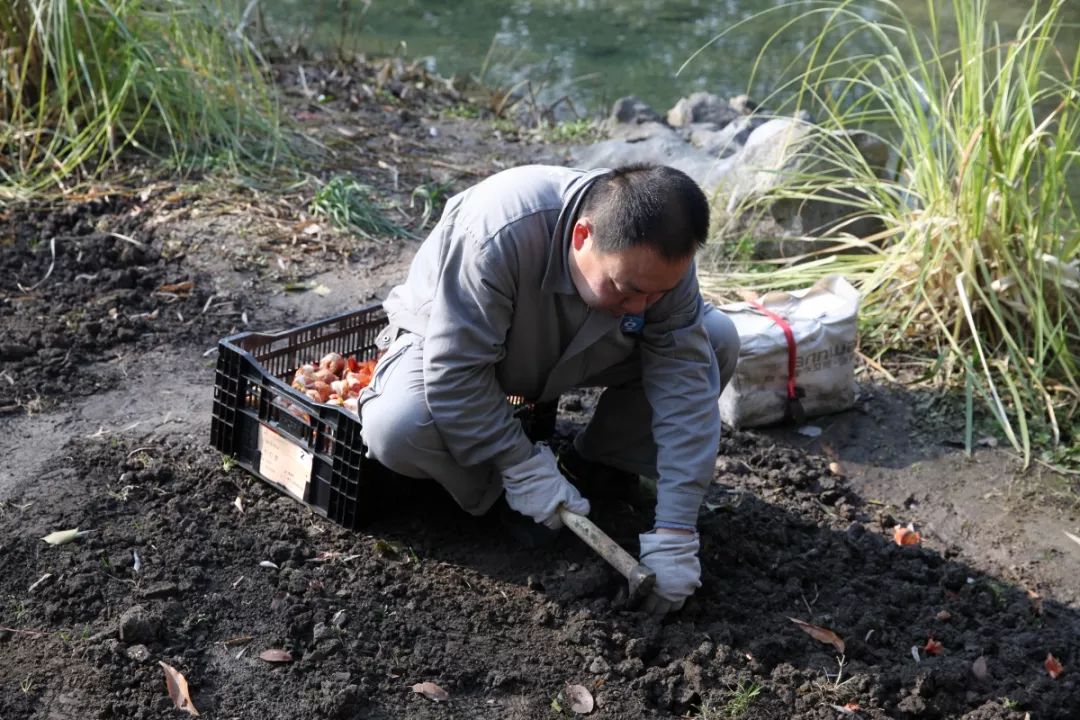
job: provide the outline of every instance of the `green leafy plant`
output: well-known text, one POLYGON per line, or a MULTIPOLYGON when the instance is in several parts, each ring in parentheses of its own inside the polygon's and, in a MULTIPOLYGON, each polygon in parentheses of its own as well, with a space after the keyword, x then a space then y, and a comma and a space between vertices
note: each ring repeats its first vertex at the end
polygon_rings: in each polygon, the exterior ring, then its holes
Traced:
POLYGON ((373 188, 356 180, 349 176, 339 175, 332 178, 316 192, 309 209, 313 215, 326 217, 340 227, 352 230, 368 238, 397 237, 409 237, 410 233, 387 218, 375 196, 373 188))
POLYGON ((273 162, 282 148, 277 108, 259 53, 244 33, 247 17, 226 10, 237 7, 222 0, 197 3, 180 0, 10 0, 0 5, 0 162, 0 198, 25 196, 49 189, 66 189, 109 170, 123 151, 133 149, 165 160, 183 170, 220 166, 246 170, 273 162))
POLYGON ((452 183, 435 181, 420 185, 413 190, 410 200, 410 207, 414 207, 419 203, 421 207, 421 217, 417 227, 422 231, 430 221, 436 211, 441 208, 452 189, 452 183))
POLYGON ((759 216, 780 201, 797 205, 821 200, 846 209, 846 222, 791 242, 805 242, 803 254, 766 264, 718 266, 703 274, 703 289, 716 291, 738 287, 764 289, 802 287, 832 272, 846 275, 863 293, 863 350, 880 357, 894 348, 923 354, 929 365, 942 356, 936 379, 982 399, 1012 446, 1030 462, 1033 439, 1042 434, 1052 447, 1066 441, 1080 400, 1080 228, 1074 203, 1080 140, 1080 55, 1066 59, 1054 46, 1065 0, 1036 3, 1013 38, 989 22, 988 0, 952 0, 955 38, 937 26, 945 1, 928 0, 929 33, 919 32, 891 0, 871 0, 872 14, 848 1, 804 4, 805 12, 782 26, 761 51, 763 55, 792 28, 814 22, 823 29, 792 64, 793 73, 763 105, 789 116, 805 110, 818 122, 800 126, 790 165, 778 172, 774 188, 746 200, 731 217, 759 216), (872 167, 858 147, 853 130, 871 134, 888 148, 889 168, 872 167), (866 238, 845 231, 857 219, 871 219, 880 230, 866 238))
POLYGON ((546 124, 542 127, 541 136, 546 142, 561 143, 571 143, 588 142, 598 137, 599 132, 595 123, 586 117, 553 124, 546 124))

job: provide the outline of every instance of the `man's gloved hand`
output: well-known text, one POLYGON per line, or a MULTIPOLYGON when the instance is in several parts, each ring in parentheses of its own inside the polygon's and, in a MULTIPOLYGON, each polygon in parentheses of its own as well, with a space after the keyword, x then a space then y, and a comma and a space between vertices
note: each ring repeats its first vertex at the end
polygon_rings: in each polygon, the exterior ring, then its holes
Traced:
POLYGON ((681 534, 652 531, 639 536, 641 552, 640 561, 655 572, 656 580, 653 592, 644 602, 643 607, 647 612, 660 615, 681 609, 686 599, 700 586, 699 538, 696 532, 681 534))
POLYGON ((558 470, 556 457, 545 443, 538 443, 532 456, 528 459, 503 471, 502 476, 507 504, 514 510, 529 517, 553 530, 561 528, 563 524, 556 511, 561 503, 570 511, 584 515, 590 512, 589 502, 568 482, 558 470))

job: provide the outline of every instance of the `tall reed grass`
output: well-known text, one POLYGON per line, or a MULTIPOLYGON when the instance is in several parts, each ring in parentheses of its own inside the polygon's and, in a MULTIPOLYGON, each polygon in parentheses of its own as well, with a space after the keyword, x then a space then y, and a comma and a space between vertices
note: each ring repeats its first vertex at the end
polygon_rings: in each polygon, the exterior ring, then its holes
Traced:
POLYGON ((282 146, 277 109, 261 57, 244 32, 248 20, 241 7, 221 0, 4 0, 0 10, 0 197, 24 196, 45 190, 67 188, 111 168, 122 151, 132 148, 167 161, 182 170, 218 165, 247 169, 273 162, 282 146))
POLYGON ((776 202, 824 199, 846 206, 851 216, 876 218, 882 231, 869 238, 856 239, 838 228, 827 235, 836 243, 826 251, 820 250, 821 237, 808 238, 802 257, 753 268, 738 263, 703 272, 703 287, 717 291, 738 287, 770 288, 801 286, 829 273, 842 273, 859 286, 864 298, 864 348, 881 356, 892 348, 919 352, 940 371, 940 378, 983 398, 1011 444, 1029 461, 1038 451, 1080 441, 1076 411, 1080 398, 1080 226, 1075 207, 1080 149, 1080 55, 1066 56, 1054 45, 1066 0, 1035 3, 1015 36, 1005 37, 990 20, 987 0, 928 1, 929 32, 918 31, 891 0, 804 4, 805 13, 776 32, 769 43, 779 43, 794 24, 817 22, 823 29, 791 67, 797 68, 763 104, 780 108, 778 115, 807 110, 816 123, 773 189, 748 200, 735 214, 759 213, 776 202), (887 144, 894 163, 886 177, 871 167, 842 132, 857 129, 871 130, 887 144), (847 46, 857 37, 864 48, 867 36, 876 39, 878 52, 846 54, 847 46), (933 19, 952 9, 956 34, 948 38, 933 19))

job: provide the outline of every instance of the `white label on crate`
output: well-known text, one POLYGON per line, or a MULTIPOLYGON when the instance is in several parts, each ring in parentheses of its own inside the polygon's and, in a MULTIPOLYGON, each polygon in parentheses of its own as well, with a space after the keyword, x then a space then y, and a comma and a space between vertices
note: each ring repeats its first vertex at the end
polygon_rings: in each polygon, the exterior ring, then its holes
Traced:
POLYGON ((288 493, 302 502, 305 501, 307 486, 310 480, 313 464, 313 456, 309 451, 297 446, 265 425, 260 425, 259 446, 261 457, 259 471, 265 478, 282 486, 288 493))

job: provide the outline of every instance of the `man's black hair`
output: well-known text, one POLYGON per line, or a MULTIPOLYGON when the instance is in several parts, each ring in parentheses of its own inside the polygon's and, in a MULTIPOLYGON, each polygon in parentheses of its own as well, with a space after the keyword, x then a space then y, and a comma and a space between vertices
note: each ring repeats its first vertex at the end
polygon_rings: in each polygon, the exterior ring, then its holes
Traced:
POLYGON ((709 225, 709 207, 705 195, 695 181, 679 170, 667 166, 646 164, 633 164, 619 168, 597 179, 583 200, 579 216, 591 218, 596 248, 605 252, 618 252, 640 244, 649 244, 664 260, 682 260, 692 255, 706 243, 709 225))

